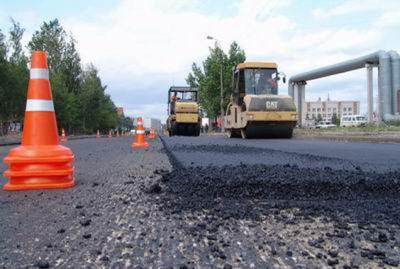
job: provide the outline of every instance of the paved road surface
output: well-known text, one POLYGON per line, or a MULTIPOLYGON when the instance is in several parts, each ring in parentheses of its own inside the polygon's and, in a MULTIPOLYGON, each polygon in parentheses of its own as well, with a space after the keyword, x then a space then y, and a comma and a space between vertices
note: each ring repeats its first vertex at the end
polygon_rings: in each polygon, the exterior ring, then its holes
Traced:
POLYGON ((400 144, 379 144, 360 142, 341 142, 325 140, 283 139, 255 139, 251 140, 235 139, 227 139, 223 136, 202 136, 198 138, 188 137, 166 137, 165 140, 180 162, 186 166, 194 162, 195 165, 219 165, 244 163, 251 164, 282 164, 289 163, 307 167, 313 166, 322 167, 325 165, 334 167, 338 164, 340 169, 345 168, 352 168, 359 166, 366 170, 377 171, 400 170, 400 144))
MULTIPOLYGON (((196 138, 184 137, 164 137, 151 142, 151 149, 142 151, 131 151, 129 138, 75 140, 67 142, 76 155, 76 174, 77 184, 74 189, 52 191, 0 192, 0 268, 265 268, 317 268, 333 266, 337 268, 370 268, 398 266, 400 258, 400 192, 399 146, 303 140, 231 140, 216 136, 196 138)), ((0 147, 0 159, 6 155, 10 147, 0 147)), ((0 173, 6 167, 0 163, 0 173)))

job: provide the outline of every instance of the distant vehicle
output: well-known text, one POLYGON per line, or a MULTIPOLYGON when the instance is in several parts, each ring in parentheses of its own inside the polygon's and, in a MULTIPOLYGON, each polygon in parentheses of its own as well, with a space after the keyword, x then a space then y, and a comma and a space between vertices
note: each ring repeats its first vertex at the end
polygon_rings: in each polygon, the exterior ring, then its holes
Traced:
POLYGON ((318 123, 315 127, 317 129, 325 129, 337 127, 336 125, 331 123, 332 122, 326 121, 322 121, 318 123))
POLYGON ((202 120, 199 112, 198 97, 198 89, 189 87, 181 87, 171 86, 168 92, 168 108, 167 129, 170 136, 180 135, 187 136, 200 136, 200 129, 202 120))
POLYGON ((367 122, 367 120, 365 116, 357 115, 352 115, 350 116, 342 116, 341 121, 340 123, 341 127, 351 127, 364 126, 367 122))

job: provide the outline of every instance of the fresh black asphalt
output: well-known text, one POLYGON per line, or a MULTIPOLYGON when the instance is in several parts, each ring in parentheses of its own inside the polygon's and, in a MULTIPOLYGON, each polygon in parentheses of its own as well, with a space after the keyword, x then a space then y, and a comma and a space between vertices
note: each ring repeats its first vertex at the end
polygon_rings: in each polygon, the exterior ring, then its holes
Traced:
MULTIPOLYGON (((252 140, 230 139, 219 136, 163 137, 152 141, 149 150, 134 150, 130 148, 131 138, 95 139, 73 140, 66 144, 75 152, 76 187, 65 190, 10 192, 0 191, 0 268, 322 268, 326 267, 345 268, 390 268, 399 266, 400 256, 400 161, 400 144, 347 143, 315 140, 252 140)), ((11 147, 0 147, 0 158, 4 157, 11 147)), ((0 173, 6 169, 5 165, 0 163, 0 173)))

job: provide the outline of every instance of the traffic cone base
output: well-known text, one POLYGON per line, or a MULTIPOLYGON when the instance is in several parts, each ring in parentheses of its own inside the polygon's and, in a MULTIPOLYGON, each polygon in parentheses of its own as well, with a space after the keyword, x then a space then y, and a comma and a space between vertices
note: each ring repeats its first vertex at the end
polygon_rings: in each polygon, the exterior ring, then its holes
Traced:
POLYGON ((156 137, 156 135, 154 129, 151 129, 149 134, 148 137, 150 139, 155 139, 156 137))
POLYGON ((132 148, 148 148, 149 146, 149 144, 145 141, 146 142, 138 143, 134 142, 132 145, 132 148))
POLYGON ((10 180, 3 187, 4 190, 27 190, 68 188, 73 187, 75 183, 73 176, 74 169, 72 165, 74 158, 74 156, 69 148, 59 145, 37 146, 23 146, 23 145, 11 150, 3 162, 9 165, 9 169, 4 172, 4 176, 10 180))

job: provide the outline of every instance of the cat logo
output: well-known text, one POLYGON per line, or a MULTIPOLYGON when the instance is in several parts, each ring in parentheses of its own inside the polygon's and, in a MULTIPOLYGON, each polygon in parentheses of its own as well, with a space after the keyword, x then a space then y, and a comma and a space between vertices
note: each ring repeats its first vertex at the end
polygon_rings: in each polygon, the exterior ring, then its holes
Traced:
POLYGON ((276 101, 266 101, 266 109, 269 110, 277 110, 278 108, 278 102, 276 101))

